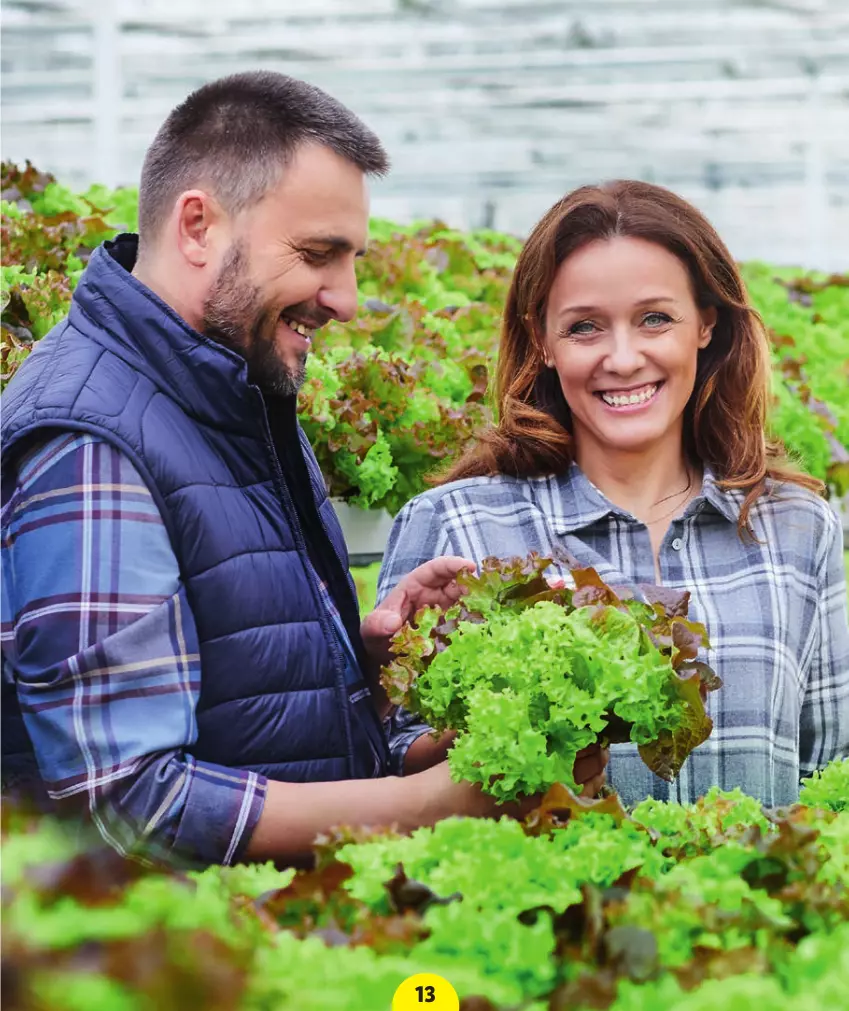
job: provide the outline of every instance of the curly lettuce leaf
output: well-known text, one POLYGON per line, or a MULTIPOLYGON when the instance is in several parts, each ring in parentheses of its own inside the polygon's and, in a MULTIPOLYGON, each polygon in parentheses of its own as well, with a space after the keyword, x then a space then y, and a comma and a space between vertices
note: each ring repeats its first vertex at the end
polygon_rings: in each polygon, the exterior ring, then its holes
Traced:
POLYGON ((689 593, 643 588, 644 602, 631 599, 622 591, 606 585, 594 569, 571 568, 573 587, 553 588, 543 575, 553 560, 533 554, 526 558, 486 559, 477 574, 465 573, 458 578, 466 594, 448 610, 424 609, 392 639, 395 658, 381 674, 391 700, 419 713, 437 730, 454 729, 458 737, 448 759, 454 777, 478 783, 500 801, 543 790, 559 782, 576 789, 572 773, 576 753, 592 743, 636 742, 643 761, 657 776, 669 780, 676 776, 690 752, 708 738, 713 725, 704 708, 703 693, 719 688, 720 680, 708 665, 695 659, 699 648, 709 646, 705 626, 687 619, 689 593))

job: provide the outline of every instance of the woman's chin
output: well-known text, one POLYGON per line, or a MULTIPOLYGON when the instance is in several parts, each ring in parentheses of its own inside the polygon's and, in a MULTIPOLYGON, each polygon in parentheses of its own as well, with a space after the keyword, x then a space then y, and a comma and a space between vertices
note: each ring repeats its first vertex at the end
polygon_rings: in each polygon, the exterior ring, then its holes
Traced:
POLYGON ((680 442, 680 429, 676 426, 671 426, 647 419, 643 420, 635 418, 627 419, 623 417, 602 425, 594 426, 589 441, 593 442, 603 452, 615 453, 619 452, 633 454, 654 451, 669 438, 680 442))

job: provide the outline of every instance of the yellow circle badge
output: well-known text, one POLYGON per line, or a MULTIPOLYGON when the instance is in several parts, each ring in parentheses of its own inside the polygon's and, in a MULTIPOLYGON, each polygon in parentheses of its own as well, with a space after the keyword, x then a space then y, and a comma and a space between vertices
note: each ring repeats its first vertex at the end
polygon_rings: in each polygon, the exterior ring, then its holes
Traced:
POLYGON ((441 976, 429 973, 420 973, 409 977, 402 982, 393 996, 392 1011, 459 1011, 459 998, 453 986, 441 976))

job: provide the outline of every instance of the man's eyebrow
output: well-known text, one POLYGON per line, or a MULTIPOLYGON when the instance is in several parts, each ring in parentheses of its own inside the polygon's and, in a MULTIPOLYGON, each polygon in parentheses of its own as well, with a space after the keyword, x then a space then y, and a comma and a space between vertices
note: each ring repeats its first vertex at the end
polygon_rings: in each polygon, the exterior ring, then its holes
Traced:
POLYGON ((305 240, 305 244, 316 244, 330 246, 335 252, 347 253, 355 249, 355 256, 360 257, 365 255, 366 251, 364 248, 356 249, 352 243, 348 239, 343 236, 333 235, 315 235, 305 240))

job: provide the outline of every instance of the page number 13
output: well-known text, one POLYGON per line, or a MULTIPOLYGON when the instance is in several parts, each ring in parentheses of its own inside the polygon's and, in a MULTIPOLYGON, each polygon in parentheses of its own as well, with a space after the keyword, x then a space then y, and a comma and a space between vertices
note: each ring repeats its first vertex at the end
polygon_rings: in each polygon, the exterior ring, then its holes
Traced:
POLYGON ((428 1011, 459 1011, 459 998, 456 991, 450 982, 438 974, 423 972, 407 977, 398 987, 392 1000, 392 1011, 428 1011))

